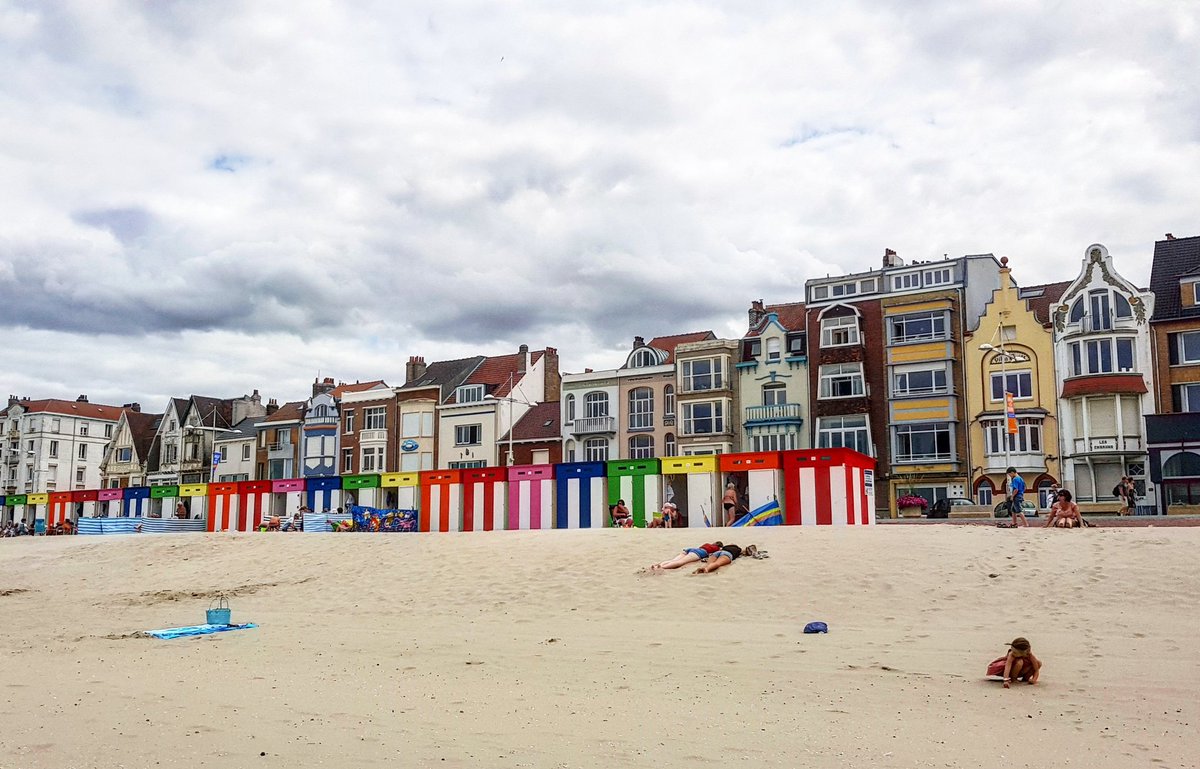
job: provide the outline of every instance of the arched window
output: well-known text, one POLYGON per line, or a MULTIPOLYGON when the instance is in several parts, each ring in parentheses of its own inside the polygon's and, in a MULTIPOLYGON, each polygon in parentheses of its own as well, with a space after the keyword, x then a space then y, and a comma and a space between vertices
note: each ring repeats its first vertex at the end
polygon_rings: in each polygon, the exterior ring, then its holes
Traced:
POLYGON ((634 459, 641 459, 652 458, 654 455, 654 439, 652 435, 643 434, 630 437, 629 442, 629 458, 634 459))
POLYGON ((587 393, 584 398, 584 416, 588 418, 605 417, 609 415, 609 398, 606 392, 599 391, 587 393))
POLYGON ((566 396, 566 405, 565 409, 566 411, 565 420, 567 423, 571 423, 575 421, 576 398, 572 393, 566 396))
POLYGON ((1122 293, 1114 292, 1114 311, 1115 317, 1127 319, 1133 317, 1132 309, 1126 297, 1122 293))
POLYGON ((629 360, 629 368, 638 368, 655 366, 660 364, 658 357, 651 348, 643 347, 635 351, 631 356, 629 360))
POLYGON ((565 443, 565 462, 572 462, 576 461, 576 445, 574 440, 568 439, 565 443))
POLYGON ((1164 478, 1200 477, 1200 455, 1192 452, 1181 452, 1172 456, 1165 462, 1162 469, 1164 478))
POLYGON ((1071 305, 1069 316, 1069 323, 1077 323, 1082 320, 1085 310, 1085 304, 1083 298, 1081 297, 1071 305))
POLYGON ((629 393, 629 429, 649 429, 653 427, 653 390, 648 387, 633 388, 629 393))
POLYGON ((588 438, 584 444, 584 460, 592 462, 607 461, 608 457, 609 446, 608 441, 604 438, 588 438))
POLYGON ((673 416, 675 413, 675 387, 669 384, 664 387, 663 395, 664 401, 664 416, 673 416))
POLYGON ((667 433, 664 438, 664 448, 665 456, 672 457, 677 455, 677 448, 675 435, 672 433, 667 433))

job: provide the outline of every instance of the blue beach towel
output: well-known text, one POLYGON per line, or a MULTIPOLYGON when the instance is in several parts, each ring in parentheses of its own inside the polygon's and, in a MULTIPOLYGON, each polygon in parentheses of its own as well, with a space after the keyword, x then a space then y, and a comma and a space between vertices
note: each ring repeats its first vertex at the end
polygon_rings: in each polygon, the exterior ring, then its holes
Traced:
POLYGON ((160 639, 169 640, 183 637, 204 635, 237 630, 250 629, 258 626, 252 623, 225 625, 207 624, 146 631, 147 635, 160 639))
POLYGON ((815 621, 817 622, 810 622, 804 627, 803 632, 807 634, 828 633, 828 625, 824 622, 815 621))

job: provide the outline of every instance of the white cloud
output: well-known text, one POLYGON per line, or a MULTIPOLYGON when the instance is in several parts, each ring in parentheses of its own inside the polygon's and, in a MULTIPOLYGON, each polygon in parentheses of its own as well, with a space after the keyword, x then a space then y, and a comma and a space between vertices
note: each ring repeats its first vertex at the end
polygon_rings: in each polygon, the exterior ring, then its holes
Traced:
POLYGON ((407 354, 436 358, 550 345, 560 348, 567 370, 616 365, 632 337, 704 329, 736 335, 750 300, 795 301, 807 277, 875 267, 885 246, 916 259, 987 251, 1010 256, 1018 279, 1029 283, 1071 278, 1086 244, 1103 241, 1129 278, 1146 283, 1154 238, 1191 234, 1200 193, 1200 102, 1197 8, 1189 4, 962 3, 610 3, 592 8, 564 3, 153 3, 80 1, 60 4, 10 3, 0 9, 0 206, 0 325, 6 329, 9 389, 31 395, 108 394, 111 402, 197 392, 234 395, 254 386, 282 399, 301 397, 318 369, 341 378, 400 378, 407 354))

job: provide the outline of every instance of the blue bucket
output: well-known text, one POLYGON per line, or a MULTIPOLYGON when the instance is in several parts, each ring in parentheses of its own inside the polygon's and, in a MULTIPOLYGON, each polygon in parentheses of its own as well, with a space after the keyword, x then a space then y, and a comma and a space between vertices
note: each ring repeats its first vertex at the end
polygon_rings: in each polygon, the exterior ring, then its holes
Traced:
POLYGON ((221 597, 217 601, 215 606, 211 606, 207 609, 206 616, 207 624, 214 625, 231 625, 231 611, 225 598, 221 597))

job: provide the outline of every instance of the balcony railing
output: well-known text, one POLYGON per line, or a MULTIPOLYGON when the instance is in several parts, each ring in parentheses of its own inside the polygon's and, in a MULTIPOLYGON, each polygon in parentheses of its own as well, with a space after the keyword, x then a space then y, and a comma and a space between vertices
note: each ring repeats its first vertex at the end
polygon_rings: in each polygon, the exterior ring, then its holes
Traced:
POLYGON ((577 418, 573 423, 571 429, 574 434, 578 435, 592 433, 615 433, 615 418, 611 416, 601 416, 599 417, 587 417, 577 418))
POLYGON ((295 444, 291 443, 273 443, 268 446, 268 459, 286 458, 290 458, 294 455, 295 444))
POLYGON ((337 426, 339 419, 337 416, 326 416, 322 417, 309 417, 304 420, 304 424, 307 426, 337 426))
POLYGON ((387 429, 365 429, 360 432, 359 437, 360 442, 387 442, 387 429))
POLYGON ((745 408, 745 423, 773 422, 784 423, 802 421, 802 409, 801 404, 773 404, 775 405, 749 406, 745 408))

